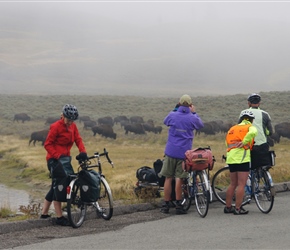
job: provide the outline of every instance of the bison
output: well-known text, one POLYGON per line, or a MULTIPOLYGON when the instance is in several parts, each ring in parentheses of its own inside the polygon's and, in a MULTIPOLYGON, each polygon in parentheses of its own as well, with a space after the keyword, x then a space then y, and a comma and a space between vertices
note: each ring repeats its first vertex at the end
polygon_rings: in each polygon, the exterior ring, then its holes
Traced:
POLYGON ((224 123, 220 124, 220 131, 223 133, 227 133, 228 131, 234 124, 229 122, 224 123))
POLYGON ((280 123, 276 125, 275 126, 275 133, 279 134, 278 135, 279 140, 278 138, 279 141, 280 139, 280 137, 285 137, 290 139, 290 123, 288 122, 284 122, 280 123))
POLYGON ((83 129, 93 128, 91 127, 96 126, 96 122, 94 121, 88 120, 90 121, 84 121, 84 125, 83 129))
POLYGON ((29 141, 29 146, 30 144, 33 140, 33 145, 35 146, 36 141, 38 141, 42 142, 42 144, 43 146, 46 139, 48 132, 47 128, 46 130, 37 131, 32 133, 31 136, 30 140, 29 141))
POLYGON ((79 116, 79 120, 80 124, 82 122, 88 121, 91 121, 91 118, 88 116, 79 116))
POLYGON ((129 118, 128 120, 127 116, 123 116, 121 115, 114 118, 114 124, 119 124, 117 123, 121 124, 121 122, 129 122, 129 118))
POLYGON ((97 133, 98 134, 106 138, 109 138, 116 139, 117 136, 116 133, 114 133, 112 126, 105 124, 100 124, 102 125, 97 125, 92 127, 91 130, 92 130, 94 134, 93 133, 94 137, 97 133))
POLYGON ((148 123, 144 123, 142 124, 145 131, 150 132, 154 132, 155 134, 155 129, 153 124, 146 122, 148 123))
POLYGON ((108 125, 113 126, 114 124, 113 118, 109 116, 104 117, 98 118, 97 122, 98 122, 99 125, 103 124, 107 124, 108 125))
POLYGON ((130 117, 130 122, 135 124, 138 123, 144 123, 144 119, 140 116, 134 116, 130 117))
POLYGON ((23 124, 25 121, 30 121, 31 119, 32 118, 25 113, 18 113, 20 114, 16 114, 15 113, 13 122, 15 121, 19 122, 17 121, 21 120, 23 124))
POLYGON ((146 134, 145 130, 144 129, 142 124, 141 123, 137 123, 135 124, 128 124, 124 126, 125 134, 129 134, 127 133, 130 132, 137 134, 146 134))
POLYGON ((59 117, 48 117, 45 122, 45 125, 49 124, 49 125, 59 120, 61 118, 59 117))
POLYGON ((162 126, 155 126, 154 129, 155 134, 161 134, 162 130, 162 126))
POLYGON ((209 135, 215 135, 215 132, 211 123, 209 122, 205 122, 204 125, 204 127, 196 131, 196 135, 198 135, 203 132, 204 134, 209 135))

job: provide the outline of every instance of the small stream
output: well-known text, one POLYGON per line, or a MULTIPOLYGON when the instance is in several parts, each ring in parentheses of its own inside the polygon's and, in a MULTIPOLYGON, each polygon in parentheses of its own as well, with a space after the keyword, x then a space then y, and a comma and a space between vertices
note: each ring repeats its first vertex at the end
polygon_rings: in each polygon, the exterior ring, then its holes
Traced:
POLYGON ((5 207, 5 208, 9 208, 12 210, 18 210, 20 206, 21 205, 25 206, 29 205, 30 201, 30 198, 28 193, 24 191, 20 190, 13 189, 6 186, 2 184, 0 184, 0 208, 5 207))

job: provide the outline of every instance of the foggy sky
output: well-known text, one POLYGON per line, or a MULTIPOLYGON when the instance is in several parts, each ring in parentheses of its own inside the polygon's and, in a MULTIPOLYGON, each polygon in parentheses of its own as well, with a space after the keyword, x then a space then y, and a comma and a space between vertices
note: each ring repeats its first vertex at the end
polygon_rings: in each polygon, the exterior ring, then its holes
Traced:
POLYGON ((290 53, 289 49, 290 39, 290 2, 270 2, 256 1, 252 2, 232 1, 153 2, 149 1, 67 2, 0 2, 0 94, 74 94, 131 95, 178 96, 185 93, 192 95, 224 95, 231 94, 290 90, 290 53))

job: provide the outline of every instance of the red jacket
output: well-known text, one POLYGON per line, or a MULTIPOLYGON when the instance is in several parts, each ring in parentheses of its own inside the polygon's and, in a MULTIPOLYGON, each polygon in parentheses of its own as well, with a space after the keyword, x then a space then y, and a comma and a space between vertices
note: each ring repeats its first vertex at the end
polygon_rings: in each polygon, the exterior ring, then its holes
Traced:
POLYGON ((61 119, 52 124, 51 123, 50 129, 45 142, 44 146, 47 152, 46 159, 47 160, 52 159, 50 158, 58 159, 62 155, 66 156, 70 156, 70 151, 73 145, 75 142, 79 150, 79 152, 86 152, 86 150, 81 137, 79 133, 78 129, 75 123, 72 123, 69 127, 65 124, 63 119, 61 119))

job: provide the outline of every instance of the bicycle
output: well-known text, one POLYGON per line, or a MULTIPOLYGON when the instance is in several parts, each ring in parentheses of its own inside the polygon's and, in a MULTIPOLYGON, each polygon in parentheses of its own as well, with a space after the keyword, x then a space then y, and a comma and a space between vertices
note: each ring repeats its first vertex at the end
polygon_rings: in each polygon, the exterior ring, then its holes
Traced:
POLYGON ((100 153, 96 152, 93 156, 88 157, 88 159, 84 161, 79 161, 79 166, 77 172, 69 176, 71 180, 69 186, 67 186, 67 212, 68 218, 73 228, 77 228, 81 226, 85 219, 87 211, 87 207, 92 207, 96 212, 97 217, 101 217, 106 220, 110 220, 113 214, 113 199, 111 189, 102 172, 102 165, 100 159, 104 155, 113 168, 114 166, 113 162, 111 161, 105 148, 104 147, 104 152, 100 153), (98 199, 90 202, 83 201, 82 196, 81 184, 80 173, 83 171, 92 171, 91 168, 98 168, 97 174, 99 175, 100 193, 98 199), (97 159, 96 164, 92 164, 91 159, 97 159))
POLYGON ((192 200, 194 200, 197 211, 199 215, 203 218, 207 215, 209 207, 209 203, 211 202, 211 189, 210 185, 209 176, 206 170, 197 170, 199 171, 194 170, 189 172, 188 176, 185 180, 184 178, 184 183, 182 186, 183 195, 183 199, 182 204, 185 210, 188 210, 191 206, 192 200))
MULTIPOLYGON (((242 206, 250 203, 253 197, 259 210, 263 213, 269 213, 273 208, 275 192, 274 185, 269 169, 275 165, 274 159, 275 155, 274 151, 270 151, 272 162, 272 164, 263 166, 250 170, 248 179, 250 180, 250 185, 245 187, 247 192, 245 192, 244 198, 242 204, 242 206)), ((230 183, 230 175, 229 166, 227 165, 216 172, 212 180, 212 189, 215 196, 222 204, 226 205, 226 191, 230 183)))

